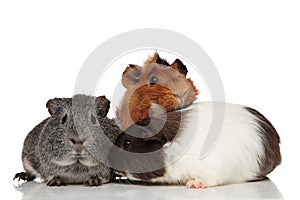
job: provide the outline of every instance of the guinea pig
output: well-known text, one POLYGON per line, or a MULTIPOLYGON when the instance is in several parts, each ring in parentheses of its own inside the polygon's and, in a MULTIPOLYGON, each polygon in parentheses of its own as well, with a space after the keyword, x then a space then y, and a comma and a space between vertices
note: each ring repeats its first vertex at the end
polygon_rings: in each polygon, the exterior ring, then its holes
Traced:
POLYGON ((242 182, 261 180, 277 166, 281 163, 280 145, 280 138, 272 124, 261 114, 257 111, 251 108, 239 105, 223 103, 205 102, 201 103, 195 103, 184 109, 165 113, 164 108, 158 105, 152 104, 150 111, 150 119, 143 120, 137 123, 132 125, 119 136, 116 142, 116 146, 111 148, 110 161, 116 173, 127 177, 132 180, 166 184, 184 184, 190 188, 202 188, 242 182), (209 140, 210 134, 217 134, 219 135, 215 141, 210 141, 211 148, 206 149, 205 154, 200 155, 205 148, 205 140, 209 140))
POLYGON ((111 169, 105 164, 99 161, 99 156, 105 161, 109 152, 109 143, 113 144, 121 132, 117 125, 110 119, 106 117, 109 109, 110 103, 104 96, 94 97, 83 95, 74 95, 73 98, 55 98, 48 101, 46 105, 51 116, 43 121, 35 127, 32 130, 27 136, 24 142, 22 153, 22 161, 25 172, 17 173, 13 179, 17 178, 29 181, 39 178, 46 181, 48 186, 60 186, 68 184, 84 184, 88 186, 97 186, 106 183, 110 180, 110 173, 111 169))
POLYGON ((145 62, 143 67, 130 64, 123 73, 122 78, 122 84, 127 89, 116 112, 116 120, 121 129, 124 130, 133 123, 140 121, 149 117, 149 110, 152 103, 160 104, 168 111, 176 110, 190 105, 196 98, 199 92, 190 78, 186 78, 188 71, 185 65, 177 58, 171 65, 165 60, 159 57, 157 51, 153 56, 148 58, 145 62))

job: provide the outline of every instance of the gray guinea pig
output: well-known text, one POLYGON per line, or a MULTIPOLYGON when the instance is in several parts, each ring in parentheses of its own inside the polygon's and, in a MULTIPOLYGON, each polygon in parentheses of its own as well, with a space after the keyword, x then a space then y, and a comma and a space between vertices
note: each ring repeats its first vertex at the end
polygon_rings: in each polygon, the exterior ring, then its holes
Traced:
POLYGON ((22 154, 22 161, 25 172, 17 173, 14 178, 30 181, 39 178, 46 181, 48 186, 60 186, 68 184, 84 184, 88 186, 97 186, 109 182, 110 178, 110 169, 107 164, 106 161, 110 146, 121 132, 117 125, 110 119, 106 117, 110 106, 110 101, 103 96, 97 98, 84 95, 76 95, 71 98, 55 98, 48 101, 46 105, 51 116, 40 123, 28 134, 24 142, 22 154))

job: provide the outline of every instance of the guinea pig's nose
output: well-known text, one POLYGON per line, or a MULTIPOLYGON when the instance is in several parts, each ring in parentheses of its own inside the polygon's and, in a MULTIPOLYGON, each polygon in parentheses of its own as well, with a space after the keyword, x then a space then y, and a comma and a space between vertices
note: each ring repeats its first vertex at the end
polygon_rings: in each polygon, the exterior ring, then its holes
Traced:
POLYGON ((73 145, 73 148, 76 154, 81 154, 83 149, 83 144, 85 141, 81 139, 77 138, 74 139, 73 137, 72 139, 70 139, 73 145))
POLYGON ((72 143, 72 144, 76 145, 74 144, 78 144, 82 145, 85 141, 85 139, 72 139, 74 138, 70 139, 72 143))
POLYGON ((74 147, 75 152, 78 153, 82 153, 83 148, 82 144, 75 144, 74 147))

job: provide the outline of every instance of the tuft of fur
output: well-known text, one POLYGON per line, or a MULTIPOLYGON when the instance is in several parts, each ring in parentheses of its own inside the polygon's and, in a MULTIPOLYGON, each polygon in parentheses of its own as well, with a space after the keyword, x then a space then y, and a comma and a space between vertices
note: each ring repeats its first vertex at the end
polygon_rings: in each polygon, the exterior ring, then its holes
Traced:
POLYGON ((160 58, 159 54, 156 52, 155 52, 153 56, 149 56, 144 62, 145 66, 147 64, 155 63, 166 66, 170 66, 170 65, 166 59, 160 58))
POLYGON ((164 107, 168 111, 180 109, 190 105, 196 98, 199 92, 190 78, 186 78, 187 70, 185 65, 177 58, 170 66, 163 58, 162 60, 156 52, 153 57, 149 57, 145 62, 143 67, 136 65, 129 65, 123 73, 122 80, 123 86, 127 89, 116 113, 118 123, 122 130, 124 130, 132 124, 136 122, 140 121, 149 117, 149 111, 152 104, 158 104, 164 107), (157 81, 155 84, 151 84, 151 80, 154 76, 157 81))
POLYGON ((34 177, 46 180, 48 186, 59 186, 67 184, 83 184, 91 186, 100 185, 109 181, 110 177, 110 168, 96 159, 96 155, 107 157, 110 147, 103 143, 103 138, 110 138, 108 139, 112 144, 121 132, 117 125, 110 119, 106 117, 109 107, 110 102, 104 96, 94 97, 83 95, 76 95, 72 98, 55 98, 48 101, 46 105, 51 116, 40 123, 28 134, 24 142, 22 157, 23 165, 26 172, 16 174, 15 178, 31 181, 34 177))

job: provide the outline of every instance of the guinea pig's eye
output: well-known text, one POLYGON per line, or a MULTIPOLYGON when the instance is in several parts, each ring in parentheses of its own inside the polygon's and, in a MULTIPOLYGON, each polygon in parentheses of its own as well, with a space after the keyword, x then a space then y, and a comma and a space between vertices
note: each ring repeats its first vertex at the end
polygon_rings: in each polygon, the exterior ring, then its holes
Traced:
POLYGON ((91 115, 91 120, 92 124, 96 124, 96 119, 92 113, 91 115))
POLYGON ((152 76, 150 79, 150 85, 152 85, 156 84, 158 80, 156 76, 152 76))
POLYGON ((125 140, 123 144, 123 145, 125 149, 128 148, 131 143, 129 140, 125 140))
POLYGON ((62 119, 61 118, 61 123, 64 124, 67 120, 67 115, 66 113, 62 119))

